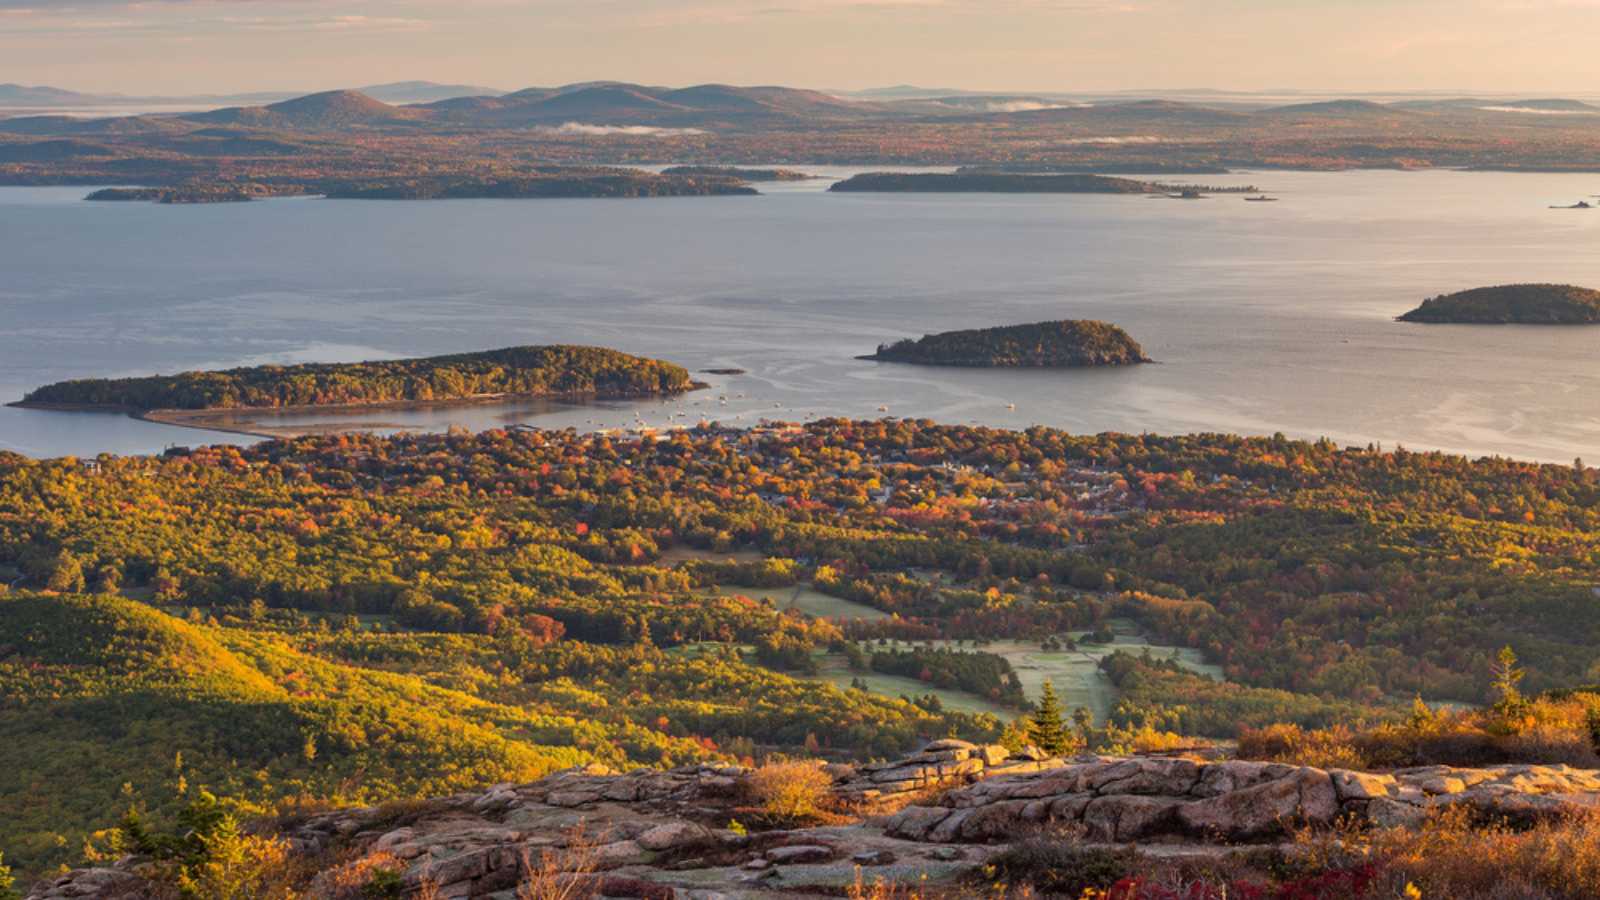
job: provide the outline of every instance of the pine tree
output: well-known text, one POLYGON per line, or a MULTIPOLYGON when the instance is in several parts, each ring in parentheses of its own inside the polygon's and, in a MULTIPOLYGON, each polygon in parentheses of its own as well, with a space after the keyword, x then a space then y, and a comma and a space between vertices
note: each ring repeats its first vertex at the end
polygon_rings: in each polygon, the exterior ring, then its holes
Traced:
POLYGON ((1059 755, 1068 751, 1072 745, 1067 733, 1060 703, 1051 681, 1045 680, 1040 699, 1029 721, 1028 735, 1032 743, 1044 751, 1053 755, 1059 755))

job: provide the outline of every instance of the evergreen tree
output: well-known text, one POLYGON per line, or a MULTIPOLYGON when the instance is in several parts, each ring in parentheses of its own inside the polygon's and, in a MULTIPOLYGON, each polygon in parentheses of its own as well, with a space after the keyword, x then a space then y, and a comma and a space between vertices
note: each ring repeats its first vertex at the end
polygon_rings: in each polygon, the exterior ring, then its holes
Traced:
POLYGON ((1059 755, 1068 751, 1072 745, 1067 733, 1061 706, 1051 681, 1045 680, 1040 699, 1031 717, 1028 730, 1029 740, 1042 750, 1053 755, 1059 755))
POLYGON ((1507 645, 1500 650, 1496 661, 1491 667, 1492 687, 1495 697, 1495 709, 1502 713, 1513 712, 1523 705, 1523 699, 1518 686, 1527 672, 1518 666, 1518 659, 1511 647, 1507 645))

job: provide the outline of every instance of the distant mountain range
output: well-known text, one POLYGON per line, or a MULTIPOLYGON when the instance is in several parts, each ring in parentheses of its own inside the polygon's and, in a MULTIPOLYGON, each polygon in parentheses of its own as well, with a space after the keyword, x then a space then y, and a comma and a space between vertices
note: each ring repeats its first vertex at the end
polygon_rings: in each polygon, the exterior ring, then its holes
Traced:
MULTIPOLYGON (((76 107, 155 107, 192 106, 196 107, 243 106, 275 103, 296 98, 301 92, 288 91, 170 96, 141 96, 87 93, 46 86, 30 86, 18 84, 0 84, 0 107, 64 109, 76 107)), ((357 88, 358 92, 385 103, 396 104, 426 103, 466 96, 499 96, 505 92, 492 88, 472 85, 442 84, 425 81, 405 81, 357 88)))
POLYGON ((847 95, 778 86, 699 85, 679 88, 612 81, 599 81, 505 92, 477 86, 411 81, 299 96, 264 93, 236 97, 146 98, 83 94, 51 87, 0 85, 0 108, 12 112, 0 132, 41 136, 158 134, 206 128, 317 132, 362 129, 392 131, 455 131, 517 129, 631 129, 640 134, 688 130, 725 131, 876 121, 980 121, 1003 118, 1019 126, 1085 128, 1086 140, 1153 140, 1168 128, 1217 134, 1278 119, 1359 127, 1362 123, 1398 126, 1433 114, 1470 120, 1503 115, 1600 116, 1600 106, 1571 98, 1392 97, 1385 103, 1368 98, 1301 98, 1287 104, 1264 102, 1265 96, 1216 92, 1183 100, 1138 95, 990 94, 899 86, 847 95), (30 109, 55 115, 25 115, 30 109))

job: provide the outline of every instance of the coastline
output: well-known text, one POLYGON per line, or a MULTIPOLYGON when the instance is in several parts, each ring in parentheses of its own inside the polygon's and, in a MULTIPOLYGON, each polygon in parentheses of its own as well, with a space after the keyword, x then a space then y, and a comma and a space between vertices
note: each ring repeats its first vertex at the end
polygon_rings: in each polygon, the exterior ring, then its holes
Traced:
POLYGON ((5 404, 12 408, 66 412, 120 413, 134 419, 169 426, 274 439, 290 439, 316 434, 336 433, 347 430, 331 423, 315 423, 292 427, 263 426, 249 417, 270 414, 277 415, 354 414, 386 410, 405 411, 493 405, 522 400, 568 400, 575 401, 636 400, 672 397, 710 388, 706 382, 694 381, 684 390, 653 392, 556 392, 484 394, 467 397, 343 404, 320 404, 274 407, 224 407, 200 409, 143 409, 114 404, 71 404, 19 401, 5 404))

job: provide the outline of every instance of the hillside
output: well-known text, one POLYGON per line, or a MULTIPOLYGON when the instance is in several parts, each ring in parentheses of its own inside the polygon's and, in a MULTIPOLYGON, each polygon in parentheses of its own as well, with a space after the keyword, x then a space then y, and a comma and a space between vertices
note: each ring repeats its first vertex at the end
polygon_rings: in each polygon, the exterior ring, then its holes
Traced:
POLYGON ((1400 316, 1398 321, 1419 323, 1572 325, 1600 324, 1600 291, 1566 285, 1544 284, 1519 284, 1475 289, 1428 299, 1420 306, 1400 316))
POLYGON ((948 366, 1021 368, 1038 367, 1076 367, 1130 365, 1148 362, 1140 345, 1119 328, 1104 322, 1067 320, 1052 322, 940 333, 880 346, 875 354, 864 358, 882 361, 948 366))
MULTIPOLYGON (((546 688, 493 691, 469 684, 500 669, 509 650, 487 639, 407 637, 328 628, 274 614, 261 618, 233 609, 220 624, 190 624, 125 598, 21 594, 0 598, 0 690, 9 711, 0 722, 0 790, 14 802, 0 828, 7 861, 32 870, 75 857, 87 832, 112 825, 131 802, 158 818, 169 816, 191 795, 176 783, 230 797, 256 816, 309 796, 357 803, 452 792, 598 761, 626 767, 706 756, 703 743, 653 730, 655 716, 723 716, 729 729, 737 716, 757 723, 761 704, 782 704, 802 729, 815 717, 863 715, 886 726, 936 731, 940 722, 903 703, 861 704, 824 685, 808 685, 730 661, 672 659, 653 649, 611 654, 597 648, 567 674, 583 673, 581 686, 562 676, 546 688), (686 684, 701 684, 695 704, 652 703, 632 711, 611 705, 631 692, 666 690, 676 696, 686 684), (431 652, 451 655, 443 665, 421 662, 431 652)), ((572 653, 539 653, 525 647, 524 658, 558 665, 572 653)))
POLYGON ((675 393, 693 388, 689 372, 675 365, 599 348, 567 346, 532 346, 417 359, 256 367, 140 378, 75 380, 44 386, 26 394, 23 404, 53 407, 103 407, 139 411, 290 407, 470 399, 490 395, 586 395, 615 398, 675 393))

